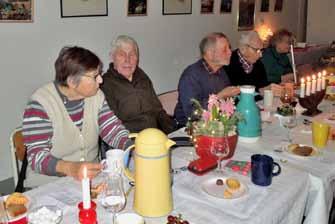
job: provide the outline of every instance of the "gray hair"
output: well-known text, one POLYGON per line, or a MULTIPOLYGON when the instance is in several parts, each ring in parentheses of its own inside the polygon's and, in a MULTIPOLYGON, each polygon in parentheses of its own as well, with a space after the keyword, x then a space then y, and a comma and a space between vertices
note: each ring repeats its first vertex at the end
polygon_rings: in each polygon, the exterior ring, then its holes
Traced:
POLYGON ((214 47, 217 41, 217 39, 222 38, 224 38, 228 40, 226 35, 221 32, 214 32, 207 35, 207 36, 202 39, 199 45, 200 52, 201 56, 205 56, 204 55, 208 49, 214 47))
POLYGON ((251 45, 249 44, 255 40, 261 40, 258 33, 255 31, 250 31, 245 34, 242 34, 239 42, 239 48, 241 51, 241 48, 245 48, 246 46, 251 45))
POLYGON ((114 54, 117 49, 121 48, 124 43, 130 44, 134 46, 137 56, 139 56, 139 50, 137 42, 132 37, 125 35, 120 35, 112 42, 111 53, 114 54))

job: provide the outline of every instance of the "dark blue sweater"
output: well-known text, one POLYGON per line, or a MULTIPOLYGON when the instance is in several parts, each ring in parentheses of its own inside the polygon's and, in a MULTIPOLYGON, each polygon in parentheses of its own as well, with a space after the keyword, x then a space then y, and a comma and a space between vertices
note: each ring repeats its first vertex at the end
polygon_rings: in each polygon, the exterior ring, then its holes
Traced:
POLYGON ((208 98, 210 94, 216 94, 226 87, 231 85, 228 77, 223 68, 221 68, 214 74, 210 74, 208 70, 206 69, 202 59, 200 59, 195 63, 187 67, 182 74, 179 81, 178 88, 179 97, 178 98, 178 102, 176 106, 174 114, 176 119, 179 123, 179 125, 185 125, 193 110, 193 108, 190 100, 193 98, 198 100, 204 108, 207 107, 208 98))

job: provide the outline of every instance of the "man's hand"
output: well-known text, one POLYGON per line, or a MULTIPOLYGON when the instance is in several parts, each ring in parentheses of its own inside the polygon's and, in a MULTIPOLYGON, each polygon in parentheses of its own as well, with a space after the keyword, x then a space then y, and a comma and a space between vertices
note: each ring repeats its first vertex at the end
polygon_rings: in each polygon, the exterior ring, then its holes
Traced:
POLYGON ((222 90, 217 94, 220 99, 234 96, 238 95, 240 92, 240 88, 235 86, 231 86, 227 87, 222 90))
POLYGON ((67 176, 71 176, 77 180, 81 180, 83 177, 83 172, 85 166, 87 169, 87 177, 90 179, 94 178, 101 171, 102 167, 103 166, 99 163, 85 162, 72 162, 60 160, 57 164, 56 167, 57 172, 64 174, 67 176))
POLYGON ((274 96, 281 96, 281 95, 283 88, 281 85, 275 84, 271 83, 273 84, 270 84, 270 88, 272 91, 274 96))

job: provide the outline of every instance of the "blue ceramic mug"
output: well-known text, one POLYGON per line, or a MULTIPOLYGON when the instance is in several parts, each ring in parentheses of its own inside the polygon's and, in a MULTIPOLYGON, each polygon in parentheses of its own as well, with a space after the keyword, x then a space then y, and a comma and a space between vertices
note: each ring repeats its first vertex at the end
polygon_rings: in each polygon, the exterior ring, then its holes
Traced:
POLYGON ((257 154, 255 154, 251 156, 251 179, 254 184, 262 186, 267 186, 271 184, 272 182, 272 177, 275 176, 279 175, 281 172, 281 168, 279 164, 273 161, 273 158, 269 156, 265 155, 257 154), (276 166, 278 168, 277 173, 273 171, 276 166))

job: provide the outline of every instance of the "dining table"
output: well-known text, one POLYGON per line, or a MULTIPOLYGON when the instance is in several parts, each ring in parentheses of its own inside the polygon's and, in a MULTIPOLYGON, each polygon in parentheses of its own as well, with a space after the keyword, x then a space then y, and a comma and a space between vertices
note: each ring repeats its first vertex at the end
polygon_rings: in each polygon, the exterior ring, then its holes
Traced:
MULTIPOLYGON (((255 154, 265 154, 271 156, 281 167, 280 175, 273 177, 271 185, 265 187, 253 184, 250 175, 243 175, 224 169, 220 175, 236 177, 247 188, 241 197, 233 199, 218 198, 207 194, 203 187, 205 182, 210 178, 214 178, 219 174, 214 170, 202 175, 196 175, 187 169, 188 163, 196 158, 195 148, 190 146, 182 147, 175 147, 171 149, 171 171, 173 203, 173 210, 164 217, 144 217, 146 224, 167 224, 167 216, 181 214, 184 219, 193 224, 298 224, 302 223, 311 224, 327 224, 335 190, 335 141, 329 140, 325 148, 318 150, 317 156, 309 157, 299 157, 286 151, 282 140, 286 137, 287 130, 281 126, 275 115, 269 120, 262 122, 262 136, 256 143, 245 143, 238 141, 235 153, 231 159, 239 161, 250 161, 251 156, 255 154)), ((62 209, 63 213, 62 223, 78 223, 78 204, 82 199, 81 184, 70 177, 64 177, 57 181, 36 188, 25 193, 31 200, 32 206, 49 205, 55 205, 62 209)), ((318 107, 325 112, 313 118, 298 115, 298 124, 292 131, 292 137, 294 142, 299 144, 312 145, 311 123, 306 124, 305 120, 313 121, 313 119, 326 119, 334 106, 332 102, 325 101, 318 107)), ((134 192, 137 186, 132 187, 128 184, 129 180, 124 177, 125 189, 128 193, 125 208, 119 213, 135 212, 133 208, 134 192)), ((99 224, 112 223, 112 215, 105 210, 97 199, 97 218, 99 224)), ((188 136, 184 127, 170 134, 169 137, 188 136)), ((223 161, 224 166, 228 161, 223 161)))

